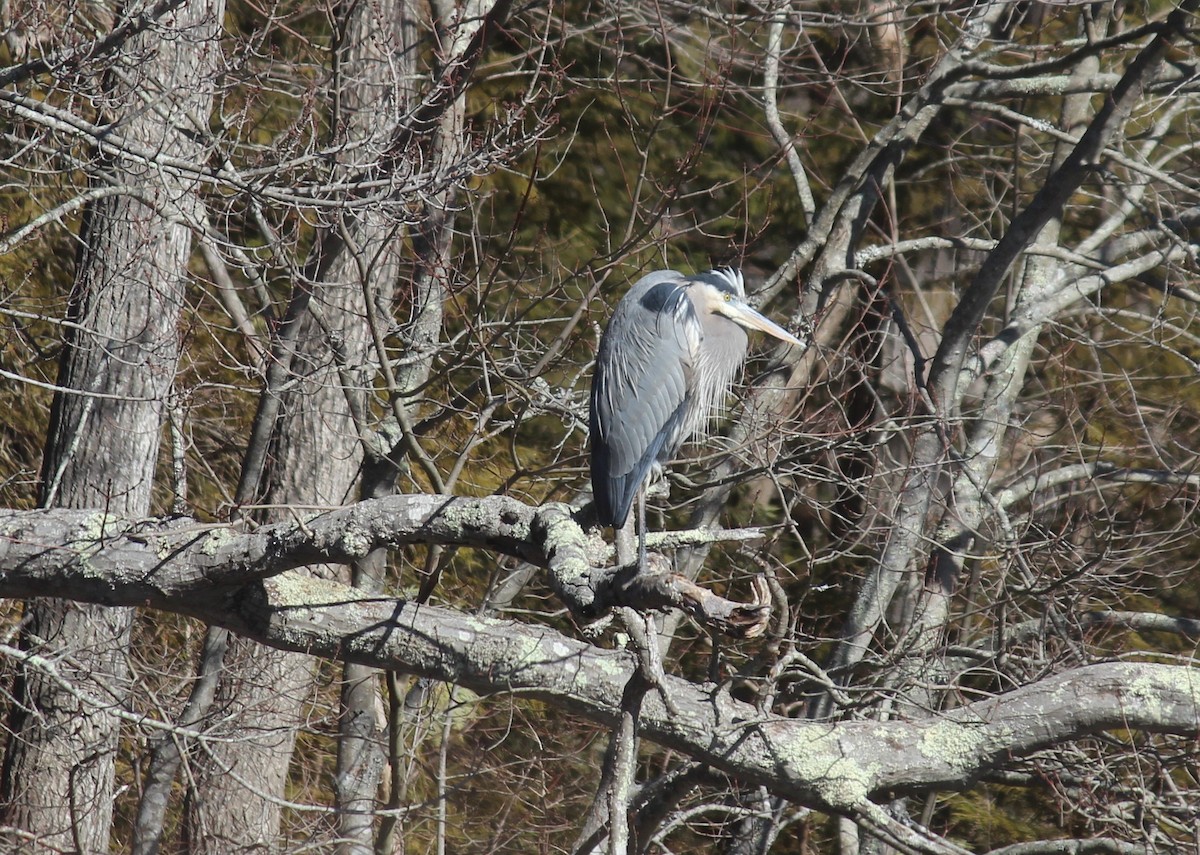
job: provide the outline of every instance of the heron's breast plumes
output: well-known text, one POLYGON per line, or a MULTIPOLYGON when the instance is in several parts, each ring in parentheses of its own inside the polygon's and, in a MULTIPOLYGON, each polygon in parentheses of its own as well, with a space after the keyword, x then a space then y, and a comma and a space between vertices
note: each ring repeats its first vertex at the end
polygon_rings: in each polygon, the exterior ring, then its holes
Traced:
POLYGON ((694 351, 693 372, 693 387, 691 391, 687 435, 705 436, 712 432, 717 421, 726 410, 727 398, 732 385, 745 360, 747 349, 747 337, 745 332, 735 324, 720 319, 722 329, 720 334, 706 336, 703 344, 694 351))

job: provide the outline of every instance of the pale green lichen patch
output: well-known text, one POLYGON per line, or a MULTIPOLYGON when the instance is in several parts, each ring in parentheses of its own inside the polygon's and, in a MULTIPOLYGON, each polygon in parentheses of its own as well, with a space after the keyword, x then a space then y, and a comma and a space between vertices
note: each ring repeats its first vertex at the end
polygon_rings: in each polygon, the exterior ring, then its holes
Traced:
POLYGON ((813 788, 821 799, 831 808, 851 810, 865 803, 874 787, 879 765, 846 755, 838 741, 830 736, 813 739, 807 729, 804 738, 790 738, 785 744, 774 746, 799 779, 813 788))
POLYGON ((497 629, 506 629, 512 626, 511 622, 501 619, 477 615, 469 615, 465 617, 466 623, 478 632, 486 632, 497 629))
POLYGON ((1193 706, 1200 708, 1200 675, 1191 669, 1172 666, 1151 666, 1128 684, 1123 693, 1122 700, 1128 706, 1135 706, 1148 718, 1155 721, 1163 721, 1168 716, 1164 704, 1175 704, 1180 697, 1189 698, 1193 706))
POLYGON ((85 559, 102 549, 105 539, 122 535, 130 525, 129 521, 121 517, 101 512, 94 512, 83 517, 75 535, 66 545, 85 559))
POLYGON ((918 748, 925 757, 945 764, 960 773, 969 773, 979 768, 981 760, 988 752, 993 741, 993 736, 985 725, 978 723, 943 720, 935 723, 924 730, 918 748))
MULTIPOLYGON (((565 515, 554 515, 547 521, 545 542, 548 553, 565 552, 573 546, 582 554, 585 550, 586 536, 578 524, 565 515)), ((570 584, 576 583, 587 578, 591 570, 587 562, 581 558, 571 557, 555 562, 555 572, 563 582, 570 584)))
POLYGON ((209 557, 215 556, 223 547, 235 540, 237 536, 228 528, 215 528, 206 535, 199 548, 202 554, 209 557))
POLYGON ((103 512, 97 512, 87 516, 83 522, 82 540, 97 540, 107 536, 111 536, 120 531, 119 524, 119 518, 103 512))
POLYGON ((508 658, 510 667, 515 670, 532 663, 542 661, 546 658, 542 648, 542 639, 532 635, 518 635, 515 643, 508 658))
POLYGON ((479 637, 475 644, 491 645, 489 670, 492 675, 522 683, 526 679, 521 673, 528 671, 541 671, 550 666, 557 678, 572 684, 581 670, 578 666, 577 650, 566 642, 553 636, 547 637, 523 631, 496 636, 496 627, 482 627, 479 637))
POLYGON ((292 607, 336 605, 371 599, 371 596, 342 584, 296 571, 288 571, 270 579, 265 583, 270 591, 272 605, 280 607, 292 607))
POLYGON ((1137 707, 1140 711, 1153 720, 1158 720, 1162 718, 1162 695, 1163 687, 1161 681, 1150 675, 1143 675, 1131 682, 1123 694, 1123 700, 1127 705, 1131 704, 1137 707))
POLYGON ((593 667, 607 677, 612 678, 620 678, 626 675, 628 668, 628 661, 616 656, 604 656, 602 657, 596 657, 591 663, 593 667))
POLYGON ((510 681, 518 684, 522 682, 521 673, 527 667, 542 662, 540 638, 523 634, 501 636, 482 626, 477 628, 468 626, 448 626, 439 628, 436 635, 439 642, 452 646, 461 645, 461 653, 451 652, 451 659, 458 659, 459 655, 466 655, 474 664, 486 663, 489 680, 502 684, 510 681))
POLYGON ((339 539, 339 546, 347 555, 358 558, 365 557, 371 550, 373 546, 372 540, 368 533, 361 530, 353 525, 347 525, 339 539))
MULTIPOLYGON (((491 503, 464 499, 452 501, 441 507, 438 513, 452 528, 456 529, 465 536, 478 532, 488 532, 496 529, 496 518, 497 508, 491 503)), ((502 505, 499 509, 501 524, 510 528, 506 535, 518 539, 526 539, 529 535, 527 519, 522 519, 517 515, 507 514, 502 505)))

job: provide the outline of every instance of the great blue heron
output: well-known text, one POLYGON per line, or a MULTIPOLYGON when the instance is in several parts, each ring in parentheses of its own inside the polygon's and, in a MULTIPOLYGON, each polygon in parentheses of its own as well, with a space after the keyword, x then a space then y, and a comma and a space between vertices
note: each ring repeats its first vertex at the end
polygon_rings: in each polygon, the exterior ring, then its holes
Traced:
MULTIPOLYGON (((653 470, 670 461, 688 437, 705 427, 716 409, 722 404, 747 353, 747 335, 743 328, 760 330, 794 345, 803 346, 802 342, 746 303, 742 273, 734 268, 721 268, 690 276, 671 270, 655 271, 638 280, 618 304, 602 337, 593 378, 590 403, 591 477, 598 522, 618 528, 623 528, 633 503, 653 470)), ((644 563, 644 521, 640 519, 639 560, 644 563)))

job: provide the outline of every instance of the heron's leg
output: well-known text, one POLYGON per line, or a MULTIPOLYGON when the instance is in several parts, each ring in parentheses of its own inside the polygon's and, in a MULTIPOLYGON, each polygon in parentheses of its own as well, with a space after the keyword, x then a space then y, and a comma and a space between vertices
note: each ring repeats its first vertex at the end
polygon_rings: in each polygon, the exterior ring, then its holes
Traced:
POLYGON ((616 566, 621 567, 632 567, 636 569, 635 564, 637 560, 636 529, 637 523, 636 514, 632 513, 627 516, 625 523, 615 533, 616 566))
POLYGON ((646 566, 646 510, 645 506, 647 487, 644 483, 637 493, 638 533, 639 538, 638 549, 638 573, 643 572, 646 566))

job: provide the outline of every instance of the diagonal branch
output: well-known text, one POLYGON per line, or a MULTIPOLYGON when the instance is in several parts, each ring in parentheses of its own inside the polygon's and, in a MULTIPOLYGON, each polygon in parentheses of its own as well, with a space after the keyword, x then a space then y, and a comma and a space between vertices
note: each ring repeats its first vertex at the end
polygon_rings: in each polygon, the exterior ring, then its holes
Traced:
POLYGON ((961 386, 960 377, 971 340, 1012 264, 1052 218, 1060 213, 1064 204, 1096 166, 1110 140, 1123 126, 1172 45, 1186 30, 1200 0, 1186 0, 1156 27, 1157 35, 1132 61, 1075 147, 1049 177, 1031 202, 1014 218, 1005 234, 985 260, 945 326, 943 340, 933 360, 929 382, 943 408, 954 409, 961 386))

